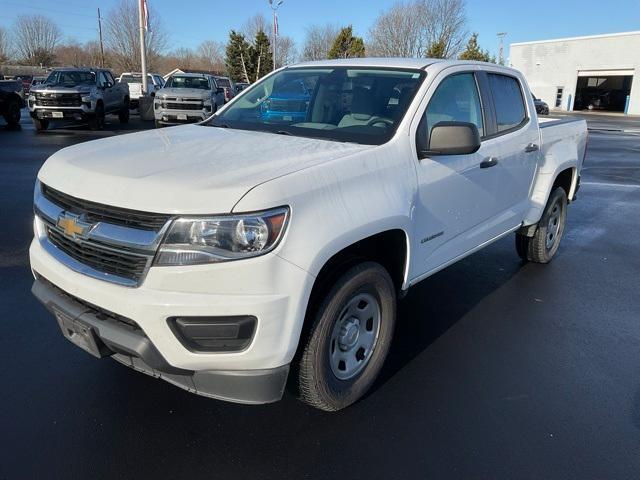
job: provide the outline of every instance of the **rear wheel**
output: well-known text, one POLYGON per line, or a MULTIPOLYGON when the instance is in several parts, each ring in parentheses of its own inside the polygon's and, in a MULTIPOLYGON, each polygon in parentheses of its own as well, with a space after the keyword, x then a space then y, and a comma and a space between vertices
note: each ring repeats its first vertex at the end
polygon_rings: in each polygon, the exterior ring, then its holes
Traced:
POLYGON ((341 276, 312 315, 313 323, 307 337, 298 365, 298 387, 301 400, 321 410, 334 411, 347 407, 362 397, 370 388, 379 374, 387 355, 394 331, 396 312, 396 298, 394 285, 387 271, 379 263, 365 262, 351 268, 341 276))
POLYGON ((9 125, 14 126, 18 125, 20 121, 21 114, 20 107, 17 101, 12 101, 9 105, 6 112, 3 116, 5 120, 9 125))
POLYGON ((32 118, 36 131, 39 131, 37 132, 43 131, 47 129, 49 125, 49 120, 44 119, 32 118))
POLYGON ((550 196, 544 211, 533 236, 529 237, 520 234, 516 234, 516 249, 519 255, 523 260, 539 263, 547 263, 551 261, 558 249, 563 235, 566 222, 567 210, 567 196, 565 190, 561 187, 556 187, 550 196))

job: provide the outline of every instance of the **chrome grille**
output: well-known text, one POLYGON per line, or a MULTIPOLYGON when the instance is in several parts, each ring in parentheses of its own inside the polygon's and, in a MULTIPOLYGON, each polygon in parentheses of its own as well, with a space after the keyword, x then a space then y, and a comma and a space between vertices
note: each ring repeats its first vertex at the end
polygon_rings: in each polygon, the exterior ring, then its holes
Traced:
POLYGON ((49 106, 72 107, 80 107, 82 103, 80 94, 74 93, 36 93, 37 106, 49 106))
POLYGON ((145 272, 152 257, 148 255, 114 249, 94 241, 74 240, 70 239, 60 232, 54 226, 48 226, 47 235, 50 242, 70 257, 98 271, 139 282, 145 272))
POLYGON ((203 102, 197 103, 163 103, 162 108, 173 110, 203 110, 203 102))
POLYGON ((105 205, 76 198, 63 193, 42 184, 41 188, 43 196, 66 211, 81 214, 85 214, 87 221, 94 223, 103 221, 108 223, 146 230, 160 230, 169 219, 170 215, 138 211, 105 205))

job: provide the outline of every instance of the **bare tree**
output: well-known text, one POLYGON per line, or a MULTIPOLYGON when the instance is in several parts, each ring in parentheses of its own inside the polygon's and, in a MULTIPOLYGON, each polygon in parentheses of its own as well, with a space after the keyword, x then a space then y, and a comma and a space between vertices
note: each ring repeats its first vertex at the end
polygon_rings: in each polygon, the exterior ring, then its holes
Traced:
POLYGON ((17 19, 14 25, 14 37, 17 54, 22 62, 37 65, 39 64, 48 65, 52 64, 54 60, 54 51, 61 38, 61 32, 57 25, 50 19, 42 15, 20 15, 17 19))
POLYGON ((270 39, 272 36, 272 26, 271 22, 267 20, 263 14, 256 14, 248 19, 245 23, 240 31, 247 39, 253 40, 260 31, 264 32, 270 39))
POLYGON ((197 50, 198 57, 203 69, 218 72, 224 72, 225 68, 224 64, 225 46, 220 42, 208 40, 210 41, 205 41, 200 44, 197 50))
POLYGON ((425 17, 423 4, 419 2, 396 3, 387 12, 382 12, 370 29, 367 45, 367 53, 373 56, 390 57, 418 57, 422 55, 424 48, 425 17))
POLYGON ((277 41, 277 51, 276 49, 277 64, 279 67, 282 66, 289 65, 296 62, 297 58, 297 51, 294 40, 290 37, 286 36, 278 36, 277 41))
MULTIPOLYGON (((141 70, 139 31, 138 14, 138 8, 136 0, 121 0, 107 15, 105 21, 105 43, 112 55, 115 68, 122 71, 137 71, 141 70)), ((148 68, 152 70, 156 68, 161 54, 167 44, 167 37, 158 14, 152 10, 150 16, 150 23, 145 42, 147 55, 148 68)))
POLYGON ((9 44, 7 32, 4 28, 0 26, 0 63, 6 63, 9 59, 9 44))
POLYGON ((429 48, 434 45, 438 45, 441 50, 443 58, 450 58, 456 56, 463 48, 468 36, 466 29, 466 11, 465 0, 421 0, 420 4, 425 18, 424 37, 423 43, 429 48))
POLYGON ((313 25, 307 28, 302 54, 302 60, 319 60, 326 59, 334 41, 340 31, 340 27, 332 24, 325 25, 313 25))
POLYGON ((176 58, 178 62, 177 67, 183 69, 197 69, 200 67, 198 58, 196 54, 190 48, 180 47, 174 51, 171 55, 176 58))

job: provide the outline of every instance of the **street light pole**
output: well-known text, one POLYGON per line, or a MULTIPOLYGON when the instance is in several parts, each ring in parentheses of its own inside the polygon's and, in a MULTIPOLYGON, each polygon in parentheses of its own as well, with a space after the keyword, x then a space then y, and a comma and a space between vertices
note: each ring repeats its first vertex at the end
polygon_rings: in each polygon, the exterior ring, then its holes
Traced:
POLYGON ((268 0, 268 1, 273 12, 273 25, 272 30, 273 42, 272 46, 273 58, 273 70, 277 69, 276 60, 276 51, 277 45, 276 47, 278 32, 277 14, 276 12, 279 7, 284 3, 284 0, 268 0))
POLYGON ((507 32, 500 32, 496 34, 499 38, 499 56, 498 61, 499 65, 504 65, 503 46, 503 40, 504 38, 507 34, 507 32))
POLYGON ((139 10, 139 36, 141 55, 142 90, 142 94, 145 95, 148 91, 147 75, 146 54, 145 31, 147 27, 146 20, 147 20, 145 0, 139 0, 138 4, 139 10))

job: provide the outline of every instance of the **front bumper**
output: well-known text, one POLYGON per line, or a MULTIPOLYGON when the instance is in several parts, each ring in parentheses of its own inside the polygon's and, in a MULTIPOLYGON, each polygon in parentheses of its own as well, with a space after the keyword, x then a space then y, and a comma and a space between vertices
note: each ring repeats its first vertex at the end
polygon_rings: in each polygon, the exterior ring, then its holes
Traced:
POLYGON ((49 106, 45 107, 37 106, 30 106, 29 109, 30 116, 35 119, 49 119, 54 120, 58 119, 75 120, 86 120, 95 117, 95 111, 90 109, 85 105, 78 107, 63 107, 49 106))
POLYGON ((171 367, 198 372, 203 371, 239 371, 273 369, 289 364, 295 353, 313 280, 311 275, 272 252, 263 256, 238 261, 207 265, 175 267, 151 267, 143 283, 137 288, 126 287, 86 276, 71 269, 55 259, 43 246, 37 237, 30 246, 31 267, 36 276, 42 277, 66 293, 82 301, 134 321, 154 347, 171 367), (257 322, 251 343, 241 351, 206 353, 189 350, 175 335, 169 322, 170 317, 247 316, 255 316, 257 322))
POLYGON ((211 110, 186 110, 164 109, 160 108, 156 110, 154 106, 155 119, 159 123, 170 125, 176 125, 188 123, 194 123, 202 121, 211 116, 212 112, 211 110))
POLYGON ((31 291, 36 298, 46 306, 57 319, 65 336, 78 345, 99 357, 110 356, 127 366, 147 374, 167 381, 196 394, 233 402, 256 404, 275 402, 282 397, 288 374, 289 364, 277 368, 247 371, 193 371, 175 368, 169 364, 141 330, 131 320, 112 316, 67 294, 42 278, 36 278, 31 291), (87 340, 77 338, 81 335, 76 331, 85 331, 87 340), (73 333, 74 324, 77 330, 73 333))

